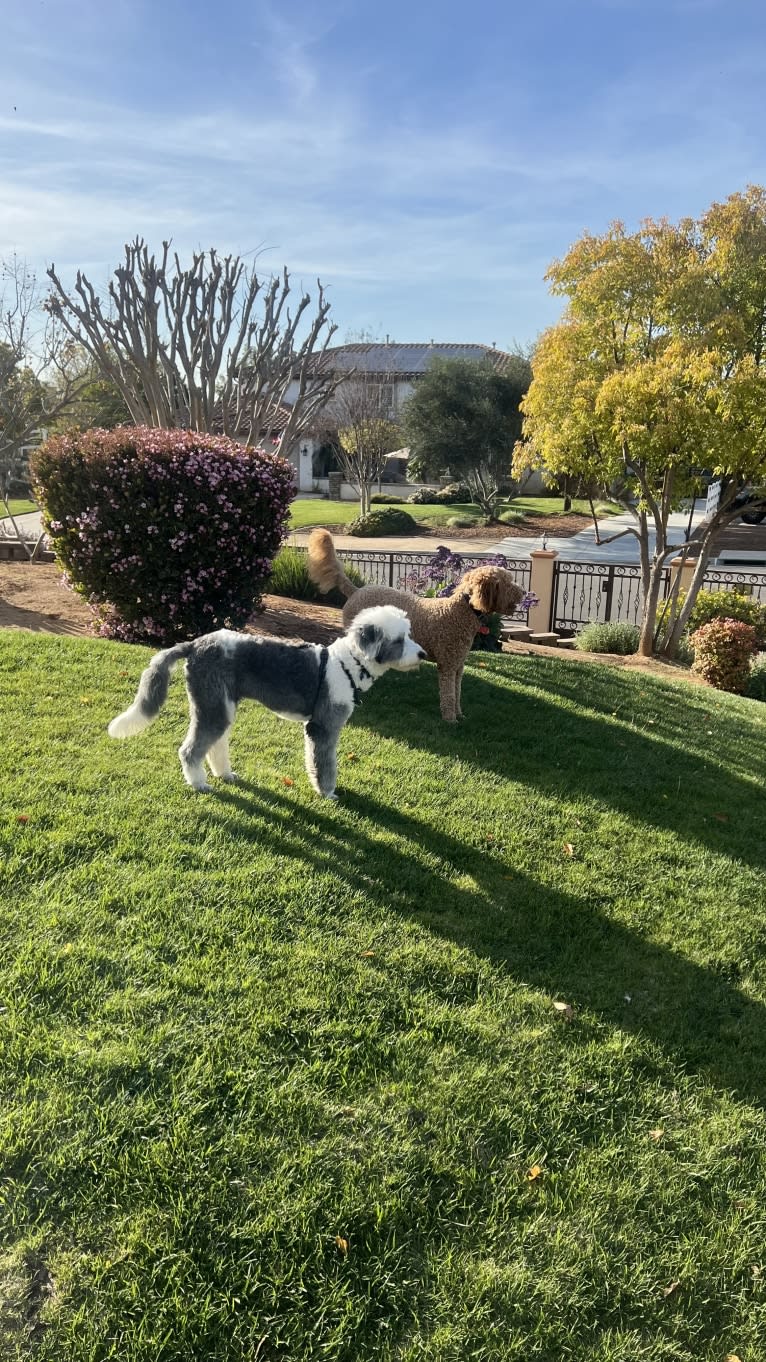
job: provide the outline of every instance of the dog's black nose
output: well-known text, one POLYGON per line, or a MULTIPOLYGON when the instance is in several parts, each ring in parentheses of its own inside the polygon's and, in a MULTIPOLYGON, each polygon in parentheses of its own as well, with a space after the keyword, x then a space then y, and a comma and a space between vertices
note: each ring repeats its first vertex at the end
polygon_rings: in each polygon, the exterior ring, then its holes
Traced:
POLYGON ((423 649, 419 647, 418 650, 419 658, 422 662, 422 660, 426 660, 428 655, 423 649))

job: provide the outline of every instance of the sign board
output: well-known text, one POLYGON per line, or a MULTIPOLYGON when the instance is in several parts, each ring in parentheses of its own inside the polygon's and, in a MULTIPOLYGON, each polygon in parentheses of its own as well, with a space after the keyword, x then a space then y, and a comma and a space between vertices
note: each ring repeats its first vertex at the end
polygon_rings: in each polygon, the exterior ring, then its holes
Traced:
POLYGON ((713 515, 717 510, 720 502, 721 492, 721 481, 718 480, 709 484, 707 491, 707 495, 705 513, 705 519, 713 515))

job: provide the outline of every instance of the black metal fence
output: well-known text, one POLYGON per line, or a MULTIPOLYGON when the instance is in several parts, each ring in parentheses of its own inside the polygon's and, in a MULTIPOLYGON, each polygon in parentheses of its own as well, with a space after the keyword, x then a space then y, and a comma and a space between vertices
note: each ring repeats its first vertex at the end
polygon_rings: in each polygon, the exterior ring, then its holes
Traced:
MULTIPOLYGON (((405 590, 411 586, 413 578, 422 575, 435 555, 416 551, 393 551, 345 549, 338 549, 338 555, 344 564, 357 569, 368 585, 384 586, 405 590)), ((505 565, 525 592, 530 590, 531 564, 529 558, 513 559, 505 557, 505 565)), ((482 565, 497 558, 497 554, 460 554, 465 571, 482 565)), ((526 622, 528 617, 528 610, 517 610, 511 618, 526 622)))
MULTIPOLYGON (((586 623, 595 622, 625 621, 636 624, 640 621, 642 603, 641 574, 639 565, 576 562, 559 559, 554 565, 554 574, 550 628, 562 635, 577 633, 586 623)), ((670 569, 664 569, 661 590, 663 597, 667 595, 670 583, 670 569)))
MULTIPOLYGON (((550 628, 562 635, 576 634, 586 623, 619 621, 639 624, 642 610, 641 574, 639 565, 577 562, 558 559, 554 565, 554 573, 550 628)), ((705 574, 704 587, 708 590, 737 590, 753 596, 766 605, 766 573, 736 570, 712 569, 705 574)), ((662 574, 660 598, 664 599, 669 594, 672 572, 667 567, 662 574)))
POLYGON ((703 584, 704 588, 709 591, 734 590, 750 595, 766 605, 766 572, 747 571, 731 569, 711 569, 706 572, 703 584))

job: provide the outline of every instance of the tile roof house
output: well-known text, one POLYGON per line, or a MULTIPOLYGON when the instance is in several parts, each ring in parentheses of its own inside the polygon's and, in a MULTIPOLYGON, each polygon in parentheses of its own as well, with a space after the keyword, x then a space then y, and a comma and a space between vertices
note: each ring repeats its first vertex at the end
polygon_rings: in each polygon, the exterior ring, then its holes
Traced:
MULTIPOLYGON (((492 345, 473 343, 438 343, 434 342, 406 343, 388 341, 354 342, 326 349, 322 358, 322 366, 337 374, 348 372, 350 376, 361 374, 377 378, 390 389, 389 412, 392 419, 397 419, 404 401, 410 396, 419 378, 423 376, 434 357, 489 362, 500 373, 516 361, 514 357, 492 345)), ((296 467, 299 490, 310 490, 312 483, 313 455, 323 441, 318 431, 315 436, 304 436, 289 456, 296 467)), ((288 387, 285 401, 290 402, 295 393, 288 387)))
POLYGON ((447 359, 488 360, 498 372, 502 372, 515 360, 511 355, 492 346, 468 343, 399 343, 398 342, 356 342, 329 348, 326 352, 325 361, 330 368, 336 371, 355 370, 363 373, 394 377, 402 381, 415 381, 423 375, 434 357, 447 359))

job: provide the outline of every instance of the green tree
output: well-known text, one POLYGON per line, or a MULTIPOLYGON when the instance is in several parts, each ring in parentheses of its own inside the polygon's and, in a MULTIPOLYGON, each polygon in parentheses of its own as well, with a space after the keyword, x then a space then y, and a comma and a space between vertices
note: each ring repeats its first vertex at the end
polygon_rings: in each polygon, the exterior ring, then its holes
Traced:
POLYGON ((95 428, 112 429, 120 425, 134 425, 132 418, 122 395, 117 387, 109 378, 104 376, 83 350, 74 355, 72 367, 77 369, 81 384, 76 397, 61 415, 50 423, 50 430, 56 434, 72 428, 83 430, 95 428))
POLYGON ((500 488, 510 480, 514 446, 521 433, 520 403, 531 382, 531 367, 527 359, 513 355, 506 370, 498 373, 489 362, 435 358, 403 408, 403 429, 410 448, 410 469, 417 477, 432 478, 448 473, 468 486, 474 500, 489 517, 494 514, 500 488))
POLYGON ((713 207, 699 220, 647 222, 631 234, 618 222, 600 237, 587 234, 548 273, 552 291, 568 300, 561 322, 543 334, 536 349, 533 381, 523 403, 525 444, 516 451, 515 470, 532 465, 554 474, 569 474, 617 495, 635 513, 636 527, 625 532, 638 538, 643 596, 640 652, 648 656, 656 647, 672 656, 688 619, 718 534, 736 516, 732 501, 746 485, 766 479, 766 191, 753 187, 713 207), (720 506, 691 538, 680 545, 669 537, 669 514, 700 491, 702 469, 712 469, 723 485, 720 506), (658 628, 658 602, 666 560, 677 553, 697 559, 693 578, 682 607, 664 611, 658 628))

